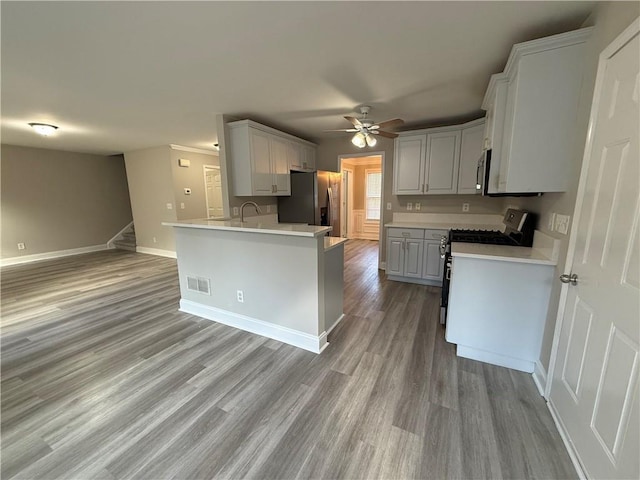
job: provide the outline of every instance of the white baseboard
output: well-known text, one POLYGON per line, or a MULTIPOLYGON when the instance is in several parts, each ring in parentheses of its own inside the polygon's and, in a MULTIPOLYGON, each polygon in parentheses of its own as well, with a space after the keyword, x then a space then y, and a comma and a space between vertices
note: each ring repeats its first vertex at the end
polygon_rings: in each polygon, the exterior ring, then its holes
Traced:
POLYGON ((578 476, 582 480, 586 480, 587 477, 578 458, 576 451, 567 433, 563 423, 556 411, 551 401, 547 401, 547 406, 550 412, 559 433, 572 462, 578 476))
POLYGON ((462 357, 484 362, 529 373, 534 372, 534 362, 502 355, 486 351, 471 347, 461 345, 457 345, 456 354, 462 357))
POLYGON ((108 248, 115 248, 114 245, 115 240, 116 240, 126 231, 132 226, 134 222, 132 221, 131 221, 114 236, 110 239, 107 243, 108 248))
POLYGON ((136 252, 139 253, 149 254, 159 256, 171 258, 177 258, 176 252, 173 251, 146 247, 136 246, 136 252))
POLYGON ((547 373, 545 369, 539 360, 535 362, 534 371, 532 375, 534 382, 541 396, 546 398, 545 393, 547 381, 547 373))
POLYGON ((76 255, 111 249, 113 249, 105 244, 100 245, 96 245, 71 249, 29 255, 0 259, 0 267, 28 263, 76 255))
MULTIPOLYGON (((391 275, 387 275, 388 280, 406 283, 410 283, 423 285, 427 285, 439 287, 442 287, 442 280, 436 280, 420 279, 416 278, 406 277, 391 275)), ((386 270, 386 264, 385 266, 385 272, 386 270)))
POLYGON ((243 315, 194 302, 189 300, 180 299, 180 311, 191 314, 236 328, 270 338, 315 353, 321 353, 327 345, 327 332, 323 332, 320 336, 316 336, 243 315))
POLYGON ((379 267, 380 270, 386 271, 386 262, 380 262, 379 267))
POLYGON ((340 315, 332 325, 330 328, 326 329, 326 335, 330 334, 333 329, 343 320, 345 316, 344 313, 340 315))

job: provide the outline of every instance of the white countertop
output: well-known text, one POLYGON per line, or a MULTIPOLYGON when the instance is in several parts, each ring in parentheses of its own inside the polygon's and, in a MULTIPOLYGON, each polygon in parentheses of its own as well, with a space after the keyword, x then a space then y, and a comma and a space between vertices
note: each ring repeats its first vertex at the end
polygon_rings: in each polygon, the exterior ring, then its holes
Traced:
POLYGON ((324 248, 325 252, 345 243, 348 239, 339 237, 325 237, 324 240, 324 248))
POLYGON ((384 225, 387 228, 405 228, 428 229, 448 230, 453 229, 464 229, 487 230, 502 230, 497 224, 475 223, 444 223, 422 222, 399 222, 395 221, 384 225))
POLYGON ((558 261, 550 259, 543 251, 536 248, 521 247, 515 246, 493 245, 470 243, 453 242, 451 245, 451 255, 454 257, 460 257, 475 258, 487 260, 503 261, 519 263, 525 263, 545 265, 556 265, 558 261))
POLYGON ((182 228, 187 228, 234 231, 238 232, 268 234, 295 236, 312 237, 322 236, 332 229, 332 227, 301 224, 292 224, 265 222, 241 222, 236 220, 226 221, 203 219, 194 219, 190 220, 171 222, 163 222, 161 225, 182 228))

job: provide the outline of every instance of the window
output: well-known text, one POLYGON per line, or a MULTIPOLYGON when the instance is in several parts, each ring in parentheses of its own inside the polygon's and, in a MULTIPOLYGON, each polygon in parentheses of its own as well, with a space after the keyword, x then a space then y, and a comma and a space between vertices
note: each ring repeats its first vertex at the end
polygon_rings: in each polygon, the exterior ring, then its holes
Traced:
POLYGON ((366 190, 365 195, 365 220, 370 221, 380 221, 381 195, 381 170, 365 170, 365 186, 366 190))

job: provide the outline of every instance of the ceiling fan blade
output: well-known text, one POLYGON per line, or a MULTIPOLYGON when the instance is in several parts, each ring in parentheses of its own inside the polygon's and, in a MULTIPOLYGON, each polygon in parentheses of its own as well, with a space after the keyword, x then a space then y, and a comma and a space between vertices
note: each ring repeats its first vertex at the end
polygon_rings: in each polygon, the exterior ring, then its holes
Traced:
POLYGON ((394 138, 398 137, 398 134, 384 131, 378 130, 371 132, 372 133, 379 135, 383 137, 390 138, 394 138))
POLYGON ((382 122, 377 123, 380 129, 381 128, 392 128, 390 129, 396 128, 401 126, 405 123, 402 119, 396 118, 397 119, 393 119, 382 122))
POLYGON ((352 123, 355 127, 359 127, 362 126, 361 122, 357 118, 349 116, 344 116, 345 119, 352 123))
POLYGON ((351 133, 360 131, 357 129, 333 129, 331 130, 324 130, 324 132, 351 132, 351 133))

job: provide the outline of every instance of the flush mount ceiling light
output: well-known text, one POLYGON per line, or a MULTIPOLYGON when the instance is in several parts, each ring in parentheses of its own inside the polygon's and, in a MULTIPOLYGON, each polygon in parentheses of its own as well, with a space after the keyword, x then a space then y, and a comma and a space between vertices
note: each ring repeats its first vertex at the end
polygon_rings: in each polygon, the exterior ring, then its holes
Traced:
POLYGON ((219 143, 214 143, 213 146, 214 150, 219 151, 220 151, 220 148, 219 143))
POLYGON ((53 134, 58 128, 58 127, 53 125, 41 123, 29 123, 29 127, 30 126, 39 134, 45 136, 49 136, 53 134))

